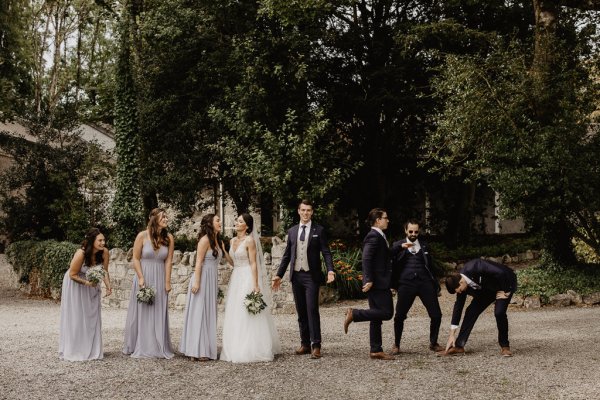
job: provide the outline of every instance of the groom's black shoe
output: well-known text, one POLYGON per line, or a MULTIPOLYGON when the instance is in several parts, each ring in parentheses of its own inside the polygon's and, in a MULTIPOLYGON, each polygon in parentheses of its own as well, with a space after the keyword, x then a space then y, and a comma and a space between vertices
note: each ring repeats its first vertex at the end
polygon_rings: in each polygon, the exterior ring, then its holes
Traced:
POLYGON ((320 347, 314 347, 312 350, 311 357, 309 358, 314 359, 318 359, 322 357, 321 352, 321 351, 320 347))
POLYGON ((344 324, 344 331, 347 335, 348 331, 348 328, 350 324, 353 320, 353 315, 352 308, 348 308, 347 310, 345 319, 344 324))
POLYGON ((302 346, 297 349, 296 349, 295 353, 296 355, 300 355, 311 354, 311 350, 309 346, 302 346))

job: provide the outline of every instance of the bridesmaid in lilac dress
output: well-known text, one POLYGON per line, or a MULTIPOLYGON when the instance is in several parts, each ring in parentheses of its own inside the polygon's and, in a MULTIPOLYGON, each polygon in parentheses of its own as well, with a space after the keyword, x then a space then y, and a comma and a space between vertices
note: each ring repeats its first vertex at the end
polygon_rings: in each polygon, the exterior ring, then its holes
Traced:
POLYGON ((168 294, 171 290, 171 273, 174 248, 174 238, 167 230, 167 219, 164 209, 154 208, 150 214, 147 229, 138 234, 135 241, 133 251, 133 264, 136 275, 134 279, 127 315, 125 330, 123 353, 135 358, 164 358, 169 359, 174 356, 169 333, 168 302, 168 294), (155 291, 155 296, 153 304, 138 303, 136 296, 139 289, 144 287, 153 287, 155 291))
POLYGON ((231 258, 224 250, 224 245, 219 236, 221 229, 221 222, 219 216, 212 214, 207 214, 202 218, 196 256, 195 269, 189 283, 184 314, 184 324, 179 351, 193 360, 207 361, 217 359, 217 308, 218 286, 218 265, 224 253, 230 263, 234 264, 231 258))
POLYGON ((93 228, 88 231, 80 249, 75 252, 68 271, 65 274, 62 285, 59 344, 59 359, 71 361, 80 361, 102 359, 103 355, 101 329, 101 288, 99 284, 93 283, 86 279, 86 273, 89 268, 99 265, 104 269, 105 275, 103 279, 106 286, 106 296, 112 293, 108 271, 109 253, 105 246, 105 237, 97 228, 93 228))

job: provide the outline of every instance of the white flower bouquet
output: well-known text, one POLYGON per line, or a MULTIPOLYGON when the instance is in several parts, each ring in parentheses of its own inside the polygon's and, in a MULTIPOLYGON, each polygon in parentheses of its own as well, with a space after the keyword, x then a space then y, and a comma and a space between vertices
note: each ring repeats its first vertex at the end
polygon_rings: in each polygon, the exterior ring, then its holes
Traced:
POLYGON ((259 313, 267 307, 267 305, 264 300, 262 293, 253 291, 245 296, 244 304, 246 308, 249 313, 255 315, 259 313))
POLYGON ((105 271, 101 265, 97 265, 88 269, 86 273, 86 279, 93 284, 97 284, 102 281, 105 275, 105 271))
POLYGON ((139 289, 136 295, 137 301, 141 303, 146 303, 144 304, 152 305, 155 297, 155 289, 152 287, 145 287, 140 289, 139 289))

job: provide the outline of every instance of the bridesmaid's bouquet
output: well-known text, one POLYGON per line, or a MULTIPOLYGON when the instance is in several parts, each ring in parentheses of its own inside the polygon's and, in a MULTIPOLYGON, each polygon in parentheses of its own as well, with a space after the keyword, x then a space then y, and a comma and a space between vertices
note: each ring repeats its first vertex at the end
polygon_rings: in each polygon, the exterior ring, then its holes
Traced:
POLYGON ((86 279, 92 283, 93 284, 97 284, 102 281, 105 275, 105 271, 102 266, 98 265, 88 269, 86 273, 86 279))
POLYGON ((153 287, 145 287, 140 289, 139 289, 136 295, 137 301, 141 303, 146 303, 144 304, 152 305, 155 297, 155 291, 153 287))
POLYGON ((262 293, 253 291, 245 296, 244 304, 246 308, 249 313, 255 315, 259 313, 267 307, 267 305, 264 300, 262 293))

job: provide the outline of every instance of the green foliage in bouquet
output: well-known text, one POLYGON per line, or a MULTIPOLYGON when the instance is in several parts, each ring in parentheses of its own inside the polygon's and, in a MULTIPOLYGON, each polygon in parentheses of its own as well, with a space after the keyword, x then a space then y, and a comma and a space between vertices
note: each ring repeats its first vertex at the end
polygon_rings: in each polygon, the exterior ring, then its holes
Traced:
POLYGON ((267 307, 267 305, 264 300, 262 293, 254 291, 246 295, 244 302, 246 308, 249 313, 254 315, 258 314, 267 307))

